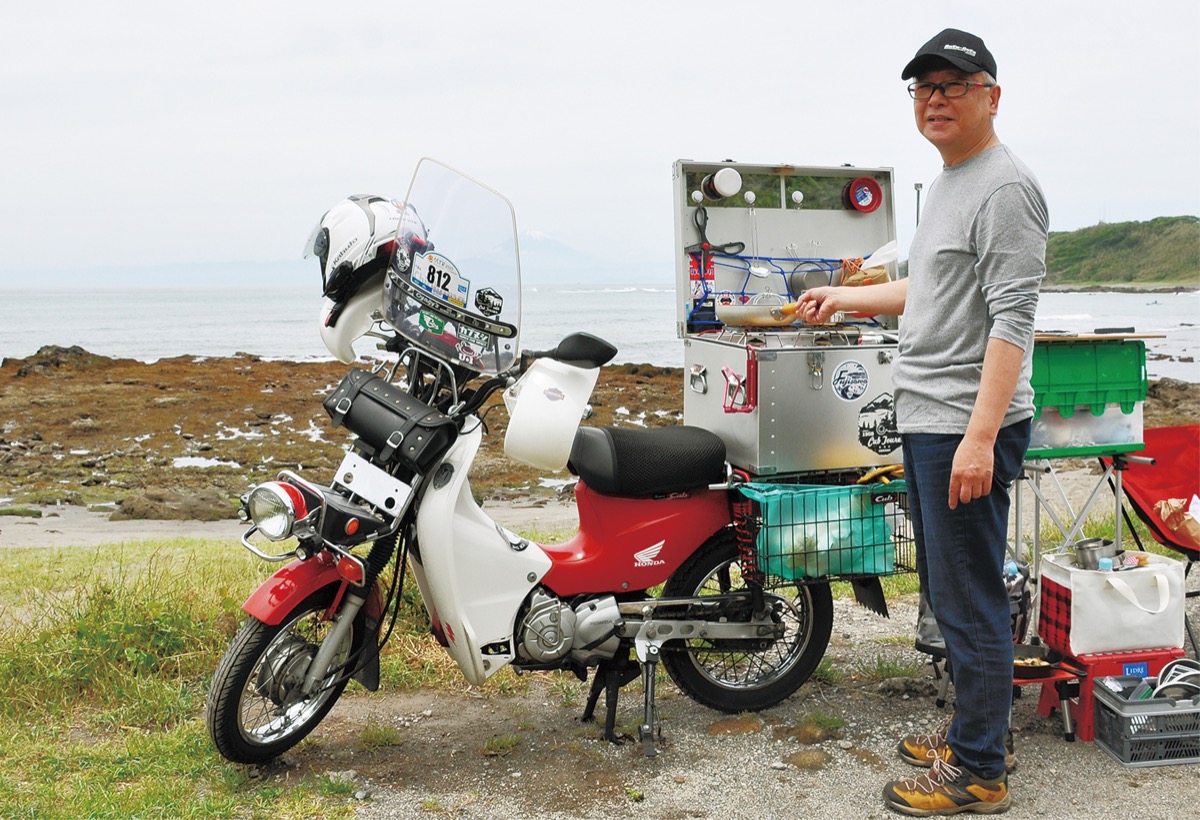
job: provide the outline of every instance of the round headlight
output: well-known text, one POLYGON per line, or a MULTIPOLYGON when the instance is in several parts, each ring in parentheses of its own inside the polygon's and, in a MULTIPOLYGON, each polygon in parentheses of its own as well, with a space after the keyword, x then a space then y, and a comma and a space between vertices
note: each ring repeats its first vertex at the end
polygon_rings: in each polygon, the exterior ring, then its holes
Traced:
POLYGON ((296 520, 307 516, 307 509, 300 491, 288 484, 280 482, 269 482, 255 488, 250 494, 246 505, 250 518, 261 533, 270 540, 279 541, 290 537, 296 520))

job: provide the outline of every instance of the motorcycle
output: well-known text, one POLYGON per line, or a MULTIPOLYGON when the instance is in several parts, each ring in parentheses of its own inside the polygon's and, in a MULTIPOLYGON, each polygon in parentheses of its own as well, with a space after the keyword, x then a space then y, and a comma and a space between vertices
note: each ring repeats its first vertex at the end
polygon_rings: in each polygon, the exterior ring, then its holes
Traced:
POLYGON ((396 234, 378 245, 383 274, 364 273, 364 286, 339 307, 337 324, 321 327, 328 346, 342 361, 354 361, 352 341, 371 336, 391 356, 372 371, 354 367, 324 402, 333 423, 356 435, 330 483, 321 484, 287 470, 243 496, 244 546, 263 560, 288 562, 251 594, 243 606, 248 617, 219 663, 206 701, 206 724, 217 750, 230 761, 255 764, 276 757, 305 738, 330 711, 352 679, 373 692, 379 685, 379 656, 396 622, 406 573, 415 581, 435 638, 474 685, 502 670, 565 670, 592 682, 582 719, 592 721, 601 694, 605 695, 604 739, 617 742, 616 711, 619 689, 640 676, 645 694, 638 736, 646 755, 654 755, 662 729, 656 712, 655 671, 660 661, 674 684, 696 702, 729 714, 766 709, 791 696, 813 673, 828 644, 834 614, 828 583, 792 583, 762 572, 738 514, 740 474, 728 467, 721 438, 697 427, 637 429, 580 426, 601 367, 615 356, 616 348, 589 333, 571 334, 550 351, 520 351, 520 264, 514 211, 504 196, 435 160, 423 159, 413 176, 396 234), (480 408, 499 393, 509 414, 505 455, 551 471, 569 467, 575 476, 579 531, 563 544, 538 544, 493 522, 473 498, 468 477, 486 432, 480 408), (259 539, 296 544, 277 554, 263 551, 259 539))

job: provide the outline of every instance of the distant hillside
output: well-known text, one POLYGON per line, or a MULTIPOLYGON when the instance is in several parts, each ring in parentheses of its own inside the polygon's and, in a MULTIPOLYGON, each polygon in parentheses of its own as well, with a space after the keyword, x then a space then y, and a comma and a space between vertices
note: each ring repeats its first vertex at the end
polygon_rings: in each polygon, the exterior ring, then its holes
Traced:
POLYGON ((1144 283, 1200 284, 1200 218, 1194 216, 1159 217, 1146 222, 1105 223, 1069 232, 1050 232, 1046 256, 1048 285, 1144 283))

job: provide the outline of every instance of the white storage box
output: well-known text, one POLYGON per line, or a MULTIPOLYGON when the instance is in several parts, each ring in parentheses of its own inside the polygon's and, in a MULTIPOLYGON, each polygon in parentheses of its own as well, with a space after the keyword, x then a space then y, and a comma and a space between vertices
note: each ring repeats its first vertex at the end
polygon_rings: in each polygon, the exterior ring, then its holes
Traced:
POLYGON ((1082 450, 1084 454, 1097 448, 1131 446, 1127 449, 1141 449, 1143 442, 1143 402, 1137 401, 1131 413, 1124 413, 1119 404, 1113 403, 1104 405, 1102 414, 1096 416, 1088 406, 1077 406, 1074 413, 1066 418, 1058 407, 1046 407, 1033 422, 1030 451, 1051 450, 1082 450))

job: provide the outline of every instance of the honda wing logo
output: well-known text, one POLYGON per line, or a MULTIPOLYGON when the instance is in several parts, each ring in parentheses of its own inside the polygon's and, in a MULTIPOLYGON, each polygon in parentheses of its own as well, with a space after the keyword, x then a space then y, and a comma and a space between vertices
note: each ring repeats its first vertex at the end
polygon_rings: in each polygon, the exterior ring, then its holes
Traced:
POLYGON ((665 545, 665 539, 654 545, 634 553, 634 567, 647 567, 660 565, 664 565, 666 562, 662 560, 658 560, 657 557, 665 545))

